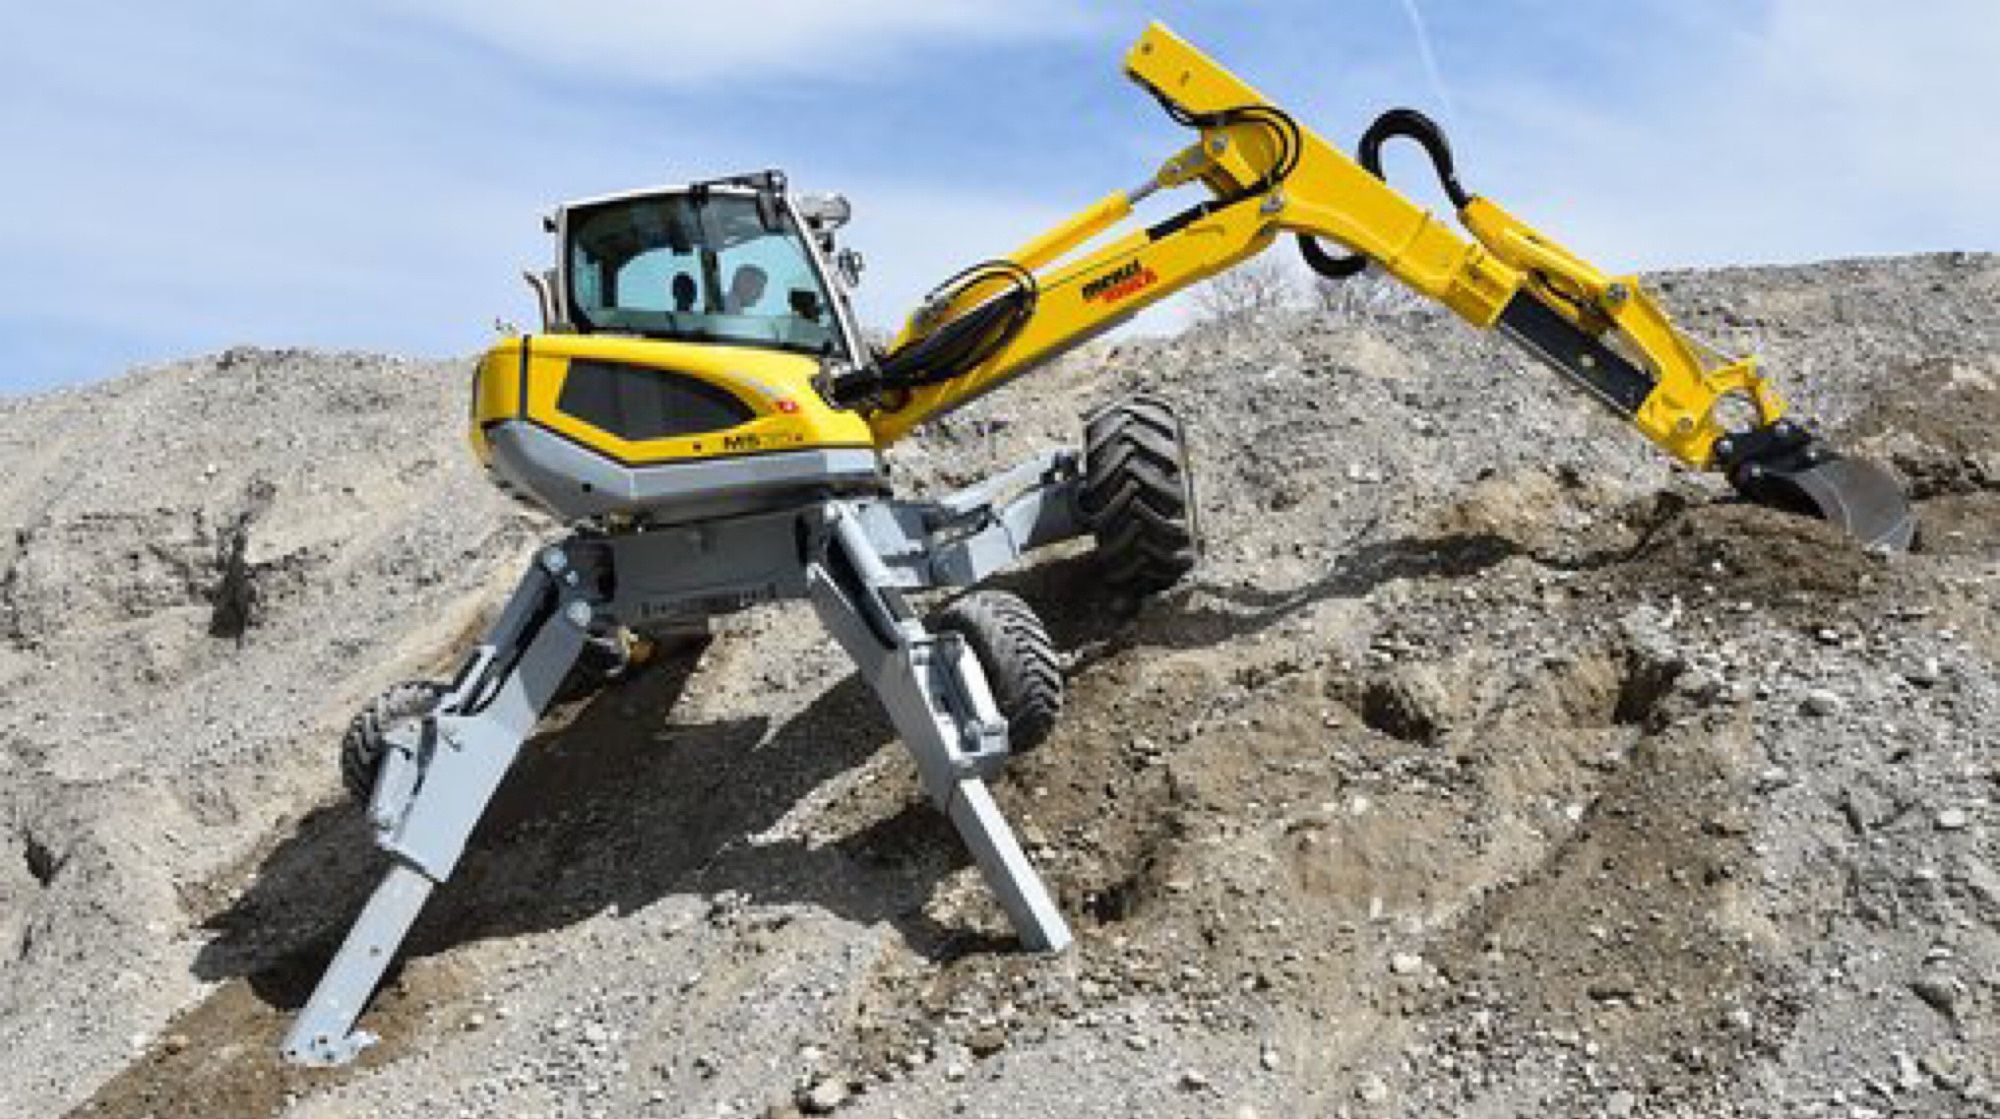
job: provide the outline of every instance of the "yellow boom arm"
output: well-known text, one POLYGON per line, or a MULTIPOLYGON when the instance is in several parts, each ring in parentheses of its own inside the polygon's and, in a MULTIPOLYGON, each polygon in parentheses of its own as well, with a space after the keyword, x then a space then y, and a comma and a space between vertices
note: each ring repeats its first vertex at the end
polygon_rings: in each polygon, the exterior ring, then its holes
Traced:
MULTIPOLYGON (((1385 184, 1381 177, 1293 120, 1216 62, 1155 23, 1125 57, 1125 73, 1200 135, 1135 189, 1114 193, 930 301, 913 316, 889 355, 921 353, 926 344, 998 310, 1013 312, 1007 328, 986 335, 995 344, 944 376, 885 392, 868 420, 883 445, 1159 301, 1264 249, 1283 231, 1335 242, 1367 258, 1479 328, 1501 328, 1636 425, 1644 435, 1680 461, 1703 468, 1717 464, 1717 442, 1728 434, 1716 412, 1719 399, 1737 394, 1753 408, 1760 428, 1776 423, 1785 407, 1750 358, 1726 361, 1681 334, 1632 276, 1607 276, 1486 200, 1458 191, 1443 141, 1429 122, 1405 110, 1383 134, 1364 138, 1364 149, 1394 135, 1417 139, 1430 148, 1470 239, 1385 184), (1136 202, 1156 191, 1191 184, 1206 188, 1208 199, 1150 228, 1136 229, 1076 255, 1130 215, 1136 202)), ((1323 249, 1308 248, 1308 260, 1329 261, 1323 249)))

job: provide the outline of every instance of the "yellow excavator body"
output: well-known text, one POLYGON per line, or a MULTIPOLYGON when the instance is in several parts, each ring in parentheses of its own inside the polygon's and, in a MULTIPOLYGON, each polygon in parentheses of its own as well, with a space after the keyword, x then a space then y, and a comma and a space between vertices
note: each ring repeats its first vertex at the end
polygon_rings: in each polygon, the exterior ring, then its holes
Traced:
POLYGON ((865 418, 852 410, 833 407, 813 385, 821 370, 813 358, 790 352, 604 334, 549 334, 506 338, 490 348, 478 364, 473 397, 470 441, 481 464, 492 464, 491 432, 509 420, 530 423, 625 466, 655 466, 684 461, 812 448, 874 448, 876 438, 865 418), (642 384, 670 386, 670 396, 652 388, 648 396, 674 404, 679 396, 710 395, 718 416, 731 412, 723 397, 738 404, 736 423, 699 429, 642 419, 634 389, 621 382, 635 380, 642 384))
POLYGON ((495 476, 566 517, 609 514, 645 519, 718 508, 719 488, 745 476, 764 494, 808 489, 816 462, 831 470, 830 488, 866 484, 876 472, 850 458, 780 461, 755 470, 706 471, 691 505, 676 485, 602 473, 802 452, 875 452, 1190 285, 1232 267, 1291 233, 1312 270, 1336 280, 1375 266, 1477 327, 1508 335, 1683 465, 1721 472, 1749 500, 1831 519, 1865 542, 1898 549, 1911 543, 1915 520, 1899 485, 1881 468, 1837 455, 1785 415, 1785 404, 1753 358, 1720 355, 1680 330, 1634 276, 1606 274, 1489 200, 1461 188, 1442 130, 1414 110, 1391 109, 1367 129, 1351 158, 1196 48, 1155 23, 1124 57, 1125 73, 1196 137, 1136 188, 1111 193, 1009 254, 968 268, 926 297, 884 352, 863 345, 844 297, 858 273, 831 239, 847 210, 794 203, 775 171, 564 206, 549 224, 561 243, 558 268, 537 280, 551 334, 502 341, 480 365, 474 395, 472 443, 495 476), (1441 218, 1392 188, 1384 177, 1380 149, 1389 140, 1413 141, 1426 150, 1457 218, 1441 218), (1140 199, 1183 186, 1206 195, 1188 208, 1144 228, 1126 228, 1140 199), (567 441, 561 453, 535 441, 546 435, 567 441), (569 487, 565 470, 591 474, 569 487))

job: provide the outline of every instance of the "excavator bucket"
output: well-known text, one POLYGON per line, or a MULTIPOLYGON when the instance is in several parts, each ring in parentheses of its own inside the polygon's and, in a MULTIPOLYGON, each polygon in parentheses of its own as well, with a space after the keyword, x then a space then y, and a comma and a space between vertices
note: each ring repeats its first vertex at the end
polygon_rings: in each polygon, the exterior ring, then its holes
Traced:
POLYGON ((1823 447, 1801 428, 1781 421, 1775 428, 1745 436, 1741 446, 1723 449, 1730 482, 1746 500, 1777 509, 1825 520, 1868 547, 1904 552, 1912 545, 1917 528, 1914 510, 1900 483, 1887 469, 1867 460, 1844 457, 1823 447))

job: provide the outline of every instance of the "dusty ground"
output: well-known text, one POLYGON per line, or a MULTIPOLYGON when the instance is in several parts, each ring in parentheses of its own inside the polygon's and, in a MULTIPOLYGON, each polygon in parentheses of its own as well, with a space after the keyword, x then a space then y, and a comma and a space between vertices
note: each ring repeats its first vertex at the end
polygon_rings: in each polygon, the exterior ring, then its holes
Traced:
POLYGON ((1054 375, 1000 394, 895 457, 913 488, 954 482, 1075 431, 1078 412, 1136 382, 1168 395, 1197 431, 1210 552, 1192 584, 1131 614, 1100 600, 1087 550, 1069 549, 1003 581, 1036 602, 1069 655, 1070 710, 1050 742, 1012 766, 1000 794, 1080 935, 1061 958, 1021 955, 867 694, 800 609, 743 614, 653 674, 557 714, 539 736, 367 1019, 386 1039, 353 1070, 301 1073, 276 1064, 276 1040, 379 870, 357 814, 337 796, 333 742, 363 696, 448 661, 546 528, 486 491, 457 440, 465 368, 347 355, 234 351, 51 397, 0 402, 0 509, 17 531, 0 542, 0 814, 20 854, 0 865, 0 1048, 0 1112, 29 1115, 780 1115, 829 1106, 844 1115, 1971 1116, 2000 1113, 2000 329, 2000 259, 1963 255, 1663 277, 1665 296, 1704 336, 1762 352, 1801 412, 1913 481, 1926 529, 1915 555, 1865 555, 1818 525, 1728 503, 1711 481, 1681 474, 1500 345, 1426 313, 1355 323, 1299 315, 1082 353, 1054 375))

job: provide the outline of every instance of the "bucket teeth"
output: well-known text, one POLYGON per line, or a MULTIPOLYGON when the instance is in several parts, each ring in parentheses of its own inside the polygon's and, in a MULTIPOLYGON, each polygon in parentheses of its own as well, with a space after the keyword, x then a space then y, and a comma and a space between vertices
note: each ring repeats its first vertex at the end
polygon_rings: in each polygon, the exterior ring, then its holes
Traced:
POLYGON ((1827 449, 1802 428, 1782 422, 1771 427, 1747 432, 1717 445, 1731 483, 1745 499, 1766 506, 1827 521, 1866 546, 1893 551, 1906 551, 1913 543, 1917 528, 1914 510, 1900 483, 1886 468, 1866 460, 1844 457, 1827 449))

